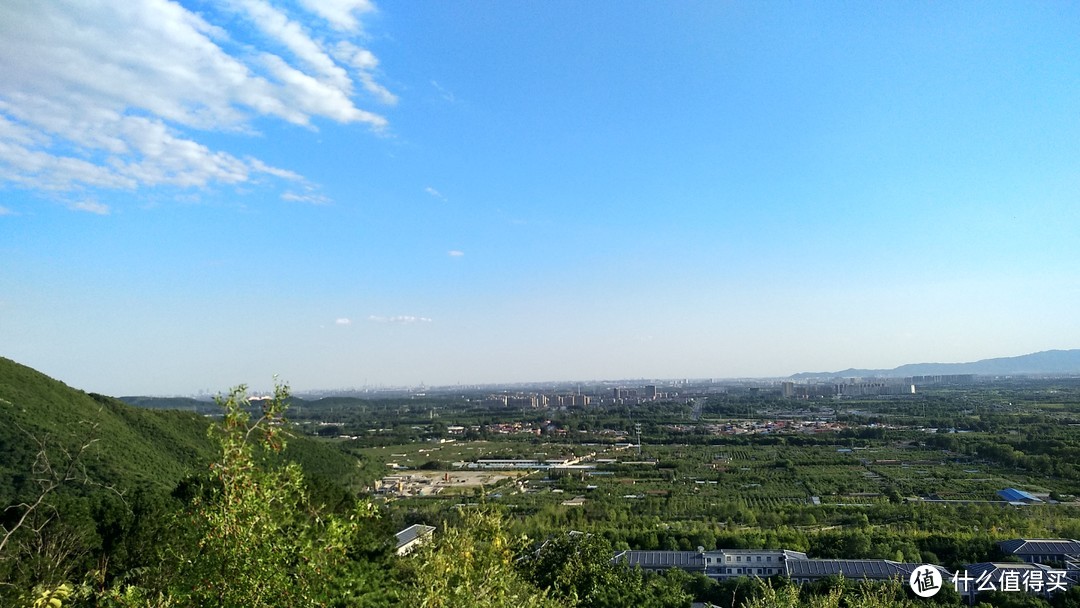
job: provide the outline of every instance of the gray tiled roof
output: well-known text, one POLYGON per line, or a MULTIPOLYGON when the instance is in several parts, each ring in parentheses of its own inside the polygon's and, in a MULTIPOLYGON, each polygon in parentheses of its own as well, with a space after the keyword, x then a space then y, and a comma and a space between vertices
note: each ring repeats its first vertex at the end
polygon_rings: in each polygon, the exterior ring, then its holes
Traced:
POLYGON ((1080 541, 1068 539, 1014 539, 997 543, 1003 552, 1016 555, 1080 555, 1080 541))
POLYGON ((419 537, 431 534, 435 529, 434 527, 420 524, 415 524, 395 534, 397 542, 398 549, 419 537))
POLYGON ((905 577, 922 564, 902 563, 886 560, 862 559, 858 560, 834 559, 808 559, 804 560, 787 560, 785 564, 789 578, 814 578, 838 575, 853 579, 872 578, 877 579, 895 577, 905 577))
POLYGON ((695 551, 651 551, 627 550, 616 555, 613 561, 631 566, 640 566, 645 569, 671 568, 676 567, 689 570, 694 569, 704 570, 705 566, 704 555, 695 551))

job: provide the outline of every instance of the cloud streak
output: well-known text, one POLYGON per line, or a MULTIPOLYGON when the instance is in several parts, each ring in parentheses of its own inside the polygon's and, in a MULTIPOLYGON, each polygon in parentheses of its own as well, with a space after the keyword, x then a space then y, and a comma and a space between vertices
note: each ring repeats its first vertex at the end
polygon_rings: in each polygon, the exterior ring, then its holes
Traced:
POLYGON ((0 180, 32 190, 63 191, 91 188, 132 190, 144 187, 169 186, 184 188, 221 184, 235 185, 267 179, 300 182, 303 178, 292 171, 215 149, 199 141, 200 134, 210 132, 251 133, 254 120, 268 118, 310 127, 316 119, 365 124, 377 131, 387 128, 385 117, 355 105, 358 89, 376 103, 390 103, 397 99, 376 81, 377 58, 348 40, 348 34, 360 31, 359 15, 375 10, 371 2, 355 0, 305 1, 300 4, 311 12, 288 13, 264 0, 234 0, 226 4, 230 13, 197 14, 169 0, 92 0, 75 4, 21 1, 0 3, 0 180), (250 27, 235 27, 229 34, 208 19, 244 19, 250 27), (315 37, 307 25, 321 20, 332 26, 315 37))
POLYGON ((407 315, 390 316, 390 317, 372 315, 368 317, 369 321, 378 323, 401 324, 407 324, 428 323, 433 322, 431 318, 407 315))
POLYGON ((316 13, 336 29, 354 33, 360 29, 360 22, 355 13, 363 14, 373 12, 376 7, 368 0, 301 0, 301 4, 310 11, 316 13))
POLYGON ((436 81, 432 80, 430 83, 439 93, 442 99, 450 103, 456 103, 457 99, 453 92, 448 90, 443 87, 436 81))
POLYGON ((81 201, 70 204, 69 206, 72 210, 85 212, 100 215, 109 215, 111 211, 110 206, 94 201, 81 201))
POLYGON ((291 191, 287 191, 282 193, 280 198, 284 201, 305 203, 313 205, 325 205, 331 203, 330 199, 322 195, 314 193, 309 193, 301 194, 291 191))

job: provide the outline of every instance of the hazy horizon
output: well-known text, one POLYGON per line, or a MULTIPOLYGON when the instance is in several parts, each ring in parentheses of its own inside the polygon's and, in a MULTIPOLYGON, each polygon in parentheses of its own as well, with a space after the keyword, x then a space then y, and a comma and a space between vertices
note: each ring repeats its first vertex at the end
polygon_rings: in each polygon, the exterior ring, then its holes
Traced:
POLYGON ((123 3, 7 3, 0 12, 0 354, 82 389, 114 395, 189 394, 246 383, 264 387, 275 373, 300 390, 370 385, 405 386, 537 382, 546 379, 779 377, 805 371, 890 368, 916 362, 965 362, 1080 346, 1080 244, 1080 117, 1080 4, 947 4, 508 2, 239 1, 224 4, 135 0, 123 3))

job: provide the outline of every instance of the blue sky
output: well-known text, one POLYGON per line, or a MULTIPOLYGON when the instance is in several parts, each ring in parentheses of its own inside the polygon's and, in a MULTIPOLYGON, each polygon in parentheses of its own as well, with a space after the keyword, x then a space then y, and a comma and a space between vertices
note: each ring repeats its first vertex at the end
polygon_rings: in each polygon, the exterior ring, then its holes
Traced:
POLYGON ((298 389, 584 379, 773 376, 797 372, 1008 356, 1080 344, 1080 6, 1072 3, 380 2, 345 0, 44 3, 18 0, 0 5, 0 353, 85 389, 111 394, 183 394, 247 383, 265 387, 276 373, 298 389))

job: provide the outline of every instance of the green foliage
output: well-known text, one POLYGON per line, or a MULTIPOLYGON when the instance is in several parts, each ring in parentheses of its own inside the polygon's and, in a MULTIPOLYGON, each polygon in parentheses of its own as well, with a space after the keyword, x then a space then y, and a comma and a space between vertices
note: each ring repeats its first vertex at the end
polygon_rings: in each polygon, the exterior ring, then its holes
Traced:
POLYGON ((545 589, 568 606, 596 607, 599 597, 605 588, 617 583, 620 572, 610 563, 613 553, 610 543, 601 536, 580 534, 565 534, 556 536, 543 544, 535 553, 524 560, 522 570, 528 579, 540 588, 545 589))
POLYGON ((206 421, 202 417, 186 412, 140 410, 113 399, 76 390, 22 365, 0 357, 0 446, 0 504, 14 504, 37 491, 28 474, 43 441, 54 454, 77 452, 84 444, 87 428, 94 427, 95 446, 83 456, 81 463, 87 477, 98 485, 72 485, 69 489, 86 493, 96 491, 101 484, 122 490, 140 484, 151 484, 165 492, 190 471, 213 459, 213 444, 205 438, 206 421))
POLYGON ((606 606, 626 608, 689 608, 693 597, 685 591, 685 584, 689 577, 685 572, 677 569, 670 570, 661 575, 646 573, 639 568, 632 569, 623 567, 618 569, 618 578, 614 583, 604 588, 598 593, 596 606, 606 606))
POLYGON ((554 537, 545 543, 532 555, 521 561, 521 568, 528 579, 568 606, 581 608, 634 607, 676 608, 689 605, 691 597, 683 588, 690 576, 678 570, 673 570, 663 576, 649 575, 638 569, 632 569, 612 563, 613 550, 609 542, 601 536, 588 534, 566 534, 554 537))
MULTIPOLYGON (((88 428, 94 427, 94 445, 80 462, 92 484, 70 484, 69 490, 85 494, 97 492, 105 485, 124 493, 135 487, 153 488, 165 494, 193 472, 203 470, 216 458, 217 446, 207 434, 209 423, 206 418, 189 411, 151 410, 132 406, 110 397, 82 392, 27 367, 0 357, 0 448, 0 505, 15 504, 35 494, 37 489, 30 474, 42 440, 56 453, 75 453, 82 447, 88 428)), ((363 483, 356 459, 331 444, 297 436, 280 455, 275 455, 276 463, 300 462, 306 478, 322 489, 331 483, 355 492, 363 483)), ((328 490, 323 503, 346 503, 341 493, 328 490)))
POLYGON ((508 533, 504 520, 497 514, 488 510, 470 509, 462 512, 460 525, 445 528, 437 534, 435 542, 423 546, 408 558, 409 576, 412 582, 403 599, 402 605, 419 608, 555 608, 562 605, 527 580, 515 568, 516 554, 528 543, 525 537, 514 537, 508 533))
POLYGON ((330 445, 307 438, 284 442, 287 387, 279 387, 254 422, 242 387, 218 402, 224 415, 217 425, 189 412, 146 411, 103 396, 83 393, 9 360, 0 358, 0 497, 9 508, 0 511, 0 604, 131 606, 183 605, 262 606, 386 605, 394 585, 385 546, 386 530, 372 534, 371 507, 355 505, 355 497, 335 481, 356 484, 356 459, 330 445), (215 443, 221 455, 206 474, 192 475, 213 462, 215 443), (314 471, 309 484, 296 460, 314 471), (181 479, 188 480, 173 498, 168 494, 181 479))
POLYGON ((975 608, 1049 608, 1050 604, 1046 600, 1035 595, 1026 593, 1006 592, 994 591, 996 592, 986 592, 978 594, 975 608))
POLYGON ((742 608, 797 608, 801 607, 799 588, 791 583, 783 583, 775 586, 771 581, 755 580, 756 586, 754 596, 749 600, 742 604, 742 608))
POLYGON ((917 608, 927 606, 926 601, 911 600, 906 594, 904 587, 899 580, 879 581, 862 581, 856 585, 839 577, 824 593, 810 594, 788 580, 775 584, 771 581, 756 580, 754 594, 751 599, 741 604, 742 608, 917 608))
POLYGON ((36 589, 30 604, 31 608, 61 608, 64 601, 70 597, 73 590, 71 586, 65 583, 53 588, 48 588, 40 587, 36 589))
POLYGON ((337 584, 336 576, 345 568, 348 550, 359 530, 360 522, 373 513, 363 504, 346 518, 323 516, 307 499, 300 466, 294 463, 272 468, 259 466, 256 449, 279 452, 285 445, 284 418, 289 388, 278 385, 272 399, 263 402, 261 416, 251 423, 245 387, 238 387, 218 403, 224 408, 224 420, 210 429, 222 449, 221 459, 210 467, 211 492, 208 497, 196 496, 193 508, 182 523, 197 539, 194 545, 180 545, 174 557, 178 568, 168 587, 168 595, 181 605, 232 607, 320 606, 349 600, 350 591, 337 584))

